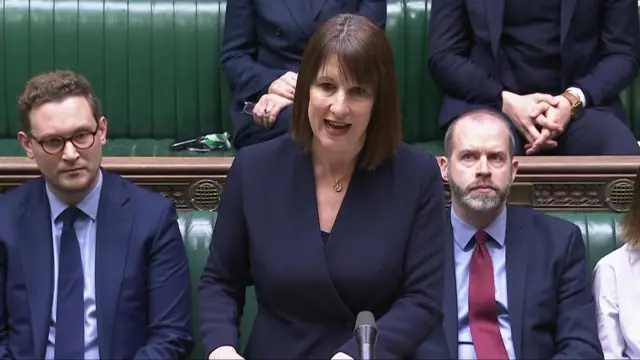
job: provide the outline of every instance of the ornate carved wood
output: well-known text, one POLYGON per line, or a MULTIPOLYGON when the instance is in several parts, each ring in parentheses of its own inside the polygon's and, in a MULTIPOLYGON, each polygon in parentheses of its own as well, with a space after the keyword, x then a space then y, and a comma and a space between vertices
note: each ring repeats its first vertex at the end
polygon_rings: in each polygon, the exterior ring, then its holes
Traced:
MULTIPOLYGON (((627 211, 632 196, 634 180, 640 164, 640 157, 625 156, 570 157, 524 157, 519 159, 520 167, 509 197, 511 203, 527 205, 543 210, 570 211, 627 211)), ((148 157, 113 157, 104 159, 103 164, 104 168, 122 175, 135 183, 161 193, 176 202, 178 210, 216 210, 225 184, 226 175, 233 160, 229 157, 148 157)), ((40 175, 34 162, 24 157, 0 157, 0 195, 27 180, 40 175)), ((445 185, 447 194, 449 199, 449 187, 445 185)))

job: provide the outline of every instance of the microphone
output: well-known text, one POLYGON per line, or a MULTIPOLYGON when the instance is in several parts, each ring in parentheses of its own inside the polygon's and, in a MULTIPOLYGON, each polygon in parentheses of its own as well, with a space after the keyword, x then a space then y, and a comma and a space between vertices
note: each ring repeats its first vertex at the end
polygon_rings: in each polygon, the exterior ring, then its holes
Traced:
POLYGON ((354 336, 355 336, 359 351, 359 360, 371 360, 375 359, 374 350, 378 334, 378 330, 375 323, 375 319, 372 313, 368 311, 363 311, 358 314, 354 331, 354 336))

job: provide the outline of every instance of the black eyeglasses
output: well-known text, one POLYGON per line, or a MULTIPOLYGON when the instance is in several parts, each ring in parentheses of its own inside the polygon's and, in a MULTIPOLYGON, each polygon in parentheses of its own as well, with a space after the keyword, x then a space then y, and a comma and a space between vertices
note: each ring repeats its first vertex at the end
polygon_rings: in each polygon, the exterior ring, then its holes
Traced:
POLYGON ((63 151, 66 145, 66 143, 70 141, 76 149, 82 150, 90 148, 95 143, 95 136, 99 129, 98 127, 93 132, 87 131, 82 131, 68 137, 55 136, 42 139, 38 139, 32 135, 29 136, 40 144, 43 150, 48 154, 55 155, 63 151))

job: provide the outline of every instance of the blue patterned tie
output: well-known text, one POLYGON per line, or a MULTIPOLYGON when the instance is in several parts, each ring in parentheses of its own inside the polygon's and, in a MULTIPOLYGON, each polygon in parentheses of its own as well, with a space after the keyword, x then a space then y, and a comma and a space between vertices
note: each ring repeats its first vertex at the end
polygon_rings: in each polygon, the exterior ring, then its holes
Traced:
POLYGON ((84 280, 80 248, 74 227, 74 223, 83 213, 78 208, 70 206, 59 217, 63 222, 63 228, 61 236, 58 271, 58 281, 57 308, 55 330, 55 360, 84 359, 84 312, 83 289, 84 280))

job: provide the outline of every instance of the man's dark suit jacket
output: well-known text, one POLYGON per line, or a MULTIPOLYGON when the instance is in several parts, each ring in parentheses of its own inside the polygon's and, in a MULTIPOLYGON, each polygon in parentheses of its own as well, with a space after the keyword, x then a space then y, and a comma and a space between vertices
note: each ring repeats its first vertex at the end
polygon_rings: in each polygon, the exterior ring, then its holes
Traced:
MULTIPOLYGON (((117 175, 103 170, 103 181, 96 222, 96 302, 99 352, 102 359, 187 359, 192 349, 191 318, 192 306, 186 253, 176 219, 175 205, 161 195, 136 186, 117 175)), ((43 359, 46 350, 53 296, 53 252, 50 210, 44 179, 40 177, 16 188, 0 197, 0 318, 0 359, 43 359)))
POLYGON ((225 23, 220 64, 234 91, 234 97, 230 109, 234 127, 234 145, 238 148, 274 138, 288 132, 291 113, 291 106, 286 107, 279 115, 274 126, 270 129, 256 123, 253 117, 242 112, 245 101, 257 102, 263 94, 267 93, 270 84, 288 71, 298 72, 300 61, 309 40, 319 26, 331 17, 340 13, 356 13, 366 16, 379 25, 384 28, 386 22, 387 4, 386 0, 234 0, 227 2, 225 23))
POLYGON ((312 157, 303 152, 290 136, 282 137, 242 149, 235 159, 229 174, 212 239, 210 256, 204 270, 199 292, 200 322, 206 354, 225 344, 238 348, 238 323, 244 301, 245 285, 255 284, 258 312, 245 353, 247 359, 329 359, 339 351, 357 358, 357 347, 352 334, 358 312, 366 310, 374 313, 380 333, 375 351, 379 359, 402 359, 413 354, 434 328, 441 317, 445 203, 442 180, 434 157, 406 144, 400 145, 394 158, 374 171, 355 170, 328 241, 324 246, 319 224, 312 157))
MULTIPOLYGON (((433 0, 430 21, 429 67, 433 78, 445 93, 439 122, 444 125, 457 116, 479 105, 502 109, 501 90, 508 89, 517 92, 514 76, 500 48, 500 41, 503 25, 505 2, 510 0, 433 0)), ((636 77, 640 55, 640 27, 638 19, 638 4, 636 0, 561 0, 561 21, 560 28, 563 89, 572 86, 578 87, 584 92, 588 106, 601 108, 626 121, 627 117, 618 94, 631 84, 636 77)))
MULTIPOLYGON (((580 229, 574 224, 528 208, 511 205, 507 206, 506 252, 507 293, 509 318, 516 359, 604 359, 598 335, 590 273, 587 263, 587 255, 580 229)), ((458 329, 457 296, 454 257, 454 242, 449 211, 448 213, 445 252, 445 273, 444 316, 442 324, 418 350, 416 359, 458 359, 458 329)))

